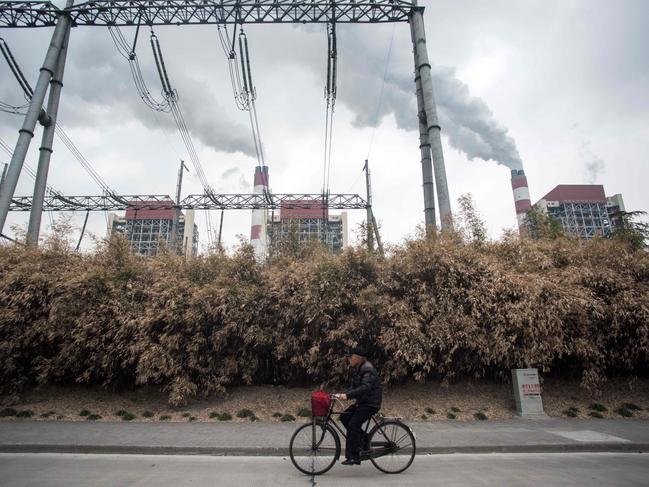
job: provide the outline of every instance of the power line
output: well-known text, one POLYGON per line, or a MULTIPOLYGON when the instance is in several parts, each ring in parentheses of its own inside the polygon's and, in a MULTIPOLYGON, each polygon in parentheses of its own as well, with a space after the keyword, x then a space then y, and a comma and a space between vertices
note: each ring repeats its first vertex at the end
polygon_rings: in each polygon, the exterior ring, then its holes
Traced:
POLYGON ((12 114, 20 115, 24 115, 27 113, 23 110, 28 107, 29 103, 24 104, 19 106, 15 106, 2 101, 0 101, 0 111, 12 114))
POLYGON ((327 42, 328 46, 327 63, 327 76, 325 88, 326 111, 325 122, 324 154, 323 173, 323 194, 329 192, 329 184, 331 168, 331 153, 333 133, 333 125, 334 113, 337 91, 337 51, 336 28, 335 22, 327 23, 327 42))
POLYGON ((346 192, 347 193, 351 192, 351 191, 356 185, 360 179, 364 171, 364 164, 363 166, 359 172, 357 177, 356 179, 349 188, 346 192))
MULTIPOLYGON (((139 24, 132 47, 128 44, 119 27, 108 27, 112 39, 119 53, 128 61, 134 83, 139 96, 146 105, 153 110, 155 118, 159 121, 157 112, 171 112, 184 145, 201 184, 206 192, 210 192, 210 186, 192 142, 187 125, 179 105, 177 92, 172 89, 165 69, 163 70, 164 62, 160 48, 159 42, 152 29, 150 39, 153 55, 163 88, 162 92, 163 100, 159 101, 152 96, 144 80, 137 55, 135 51, 139 29, 139 24)), ((176 154, 180 157, 176 149, 163 129, 165 137, 176 154)), ((206 221, 209 227, 210 215, 206 213, 206 221)), ((211 238, 208 229, 208 239, 211 238)))
POLYGON ((238 109, 248 112, 258 165, 263 167, 267 166, 264 153, 264 148, 260 133, 259 122, 256 106, 257 93, 253 82, 247 35, 241 26, 238 37, 239 55, 239 62, 237 62, 237 53, 235 48, 237 37, 237 24, 235 24, 231 40, 226 25, 217 25, 220 43, 228 61, 229 72, 235 103, 238 109))
MULTIPOLYGON (((36 183, 36 172, 26 161, 23 165, 23 169, 32 180, 36 183)), ((13 152, 8 144, 0 137, 0 147, 9 157, 13 157, 13 152)), ((61 192, 56 190, 46 183, 45 190, 50 196, 61 196, 61 192)), ((48 210, 47 214, 49 218, 51 227, 54 227, 54 219, 52 216, 52 212, 48 210)))
MULTIPOLYGON (((0 137, 0 147, 10 158, 13 157, 13 152, 10 146, 0 137)), ((36 181, 36 173, 33 168, 28 164, 30 163, 24 162, 23 168, 30 178, 36 181)), ((62 193, 56 190, 48 184, 46 187, 47 193, 54 195, 61 195, 62 193)))
POLYGON ((375 114, 374 121, 374 126, 369 144, 368 149, 367 159, 369 159, 371 149, 377 128, 378 119, 383 99, 385 86, 389 65, 395 32, 396 28, 396 24, 393 24, 393 27, 387 54, 386 59, 383 78, 379 98, 379 100, 375 114))
MULTIPOLYGON (((109 194, 116 196, 116 192, 110 188, 79 150, 67 135, 61 126, 57 123, 55 127, 55 133, 86 171, 94 182, 99 185, 102 190, 109 194)), ((22 90, 26 99, 31 100, 33 93, 31 86, 24 75, 5 40, 0 37, 0 50, 22 90)), ((3 149, 8 150, 13 153, 8 145, 3 142, 3 149)), ((30 170, 29 166, 25 165, 27 172, 30 170)), ((0 108, 6 104, 0 102, 0 108)), ((43 107, 41 114, 45 114, 43 107)), ((15 111, 14 113, 22 114, 21 112, 15 111)), ((23 108, 21 107, 9 107, 12 108, 23 108)))
MULTIPOLYGON (((29 100, 33 94, 33 91, 29 83, 21 70, 4 38, 0 37, 0 50, 7 64, 24 93, 27 100, 29 100)), ((0 101, 0 111, 13 114, 22 115, 27 114, 23 110, 29 106, 29 101, 22 105, 16 106, 0 101)))
MULTIPOLYGON (((196 174, 203 187, 206 194, 212 197, 214 192, 205 173, 201 162, 193 142, 190 131, 182 111, 179 101, 179 96, 177 90, 173 89, 168 75, 163 55, 159 41, 152 28, 151 30, 150 41, 155 62, 159 77, 162 85, 164 98, 169 107, 196 174)), ((214 240, 213 227, 209 211, 205 212, 206 217, 208 241, 210 244, 214 240)))
POLYGON ((135 38, 132 46, 129 45, 118 26, 108 27, 109 32, 114 43, 120 55, 125 58, 128 62, 134 84, 139 95, 143 102, 150 108, 156 111, 169 112, 171 108, 169 102, 164 98, 160 101, 154 98, 149 90, 143 77, 135 49, 140 26, 138 25, 135 38))
MULTIPOLYGON (((264 147, 260 132, 258 115, 256 108, 257 93, 253 82, 247 35, 241 26, 238 36, 239 54, 240 64, 237 60, 236 44, 238 24, 235 23, 231 39, 228 33, 227 25, 217 25, 218 34, 221 45, 228 61, 229 74, 235 102, 237 108, 248 113, 255 151, 258 167, 267 168, 264 152, 264 147)), ((263 196, 269 203, 272 198, 268 189, 268 179, 263 182, 263 196)), ((262 178, 267 178, 268 170, 261 171, 262 178)), ((218 242, 220 246, 221 230, 219 230, 218 242)), ((264 222, 268 215, 264 212, 264 222)))
POLYGON ((78 161, 90 177, 100 188, 108 193, 115 193, 108 185, 76 146, 71 140, 62 127, 57 124, 55 128, 56 134, 76 160, 78 161))
POLYGON ((0 50, 8 65, 15 77, 19 83, 26 96, 30 98, 33 96, 33 90, 22 72, 6 42, 1 36, 0 38, 0 50))
POLYGON ((21 245, 25 245, 24 243, 17 240, 4 234, 5 233, 0 233, 0 237, 12 242, 13 243, 21 245))

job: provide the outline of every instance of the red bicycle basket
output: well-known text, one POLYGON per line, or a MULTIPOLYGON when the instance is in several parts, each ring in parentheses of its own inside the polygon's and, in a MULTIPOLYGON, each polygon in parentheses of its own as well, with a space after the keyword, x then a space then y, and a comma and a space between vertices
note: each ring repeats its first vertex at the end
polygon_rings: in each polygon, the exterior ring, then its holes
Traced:
POLYGON ((312 393, 311 397, 311 401, 312 413, 314 417, 323 417, 327 416, 329 408, 331 403, 331 399, 329 394, 323 391, 317 391, 312 393))

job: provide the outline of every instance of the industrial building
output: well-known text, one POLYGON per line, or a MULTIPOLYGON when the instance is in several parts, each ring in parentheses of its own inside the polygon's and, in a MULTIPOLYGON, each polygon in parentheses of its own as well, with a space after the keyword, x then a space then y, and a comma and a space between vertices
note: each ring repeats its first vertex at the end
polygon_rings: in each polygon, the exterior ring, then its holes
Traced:
POLYGON ((534 206, 552 218, 560 224, 566 234, 578 237, 582 240, 588 240, 596 236, 609 236, 620 223, 621 213, 625 211, 623 199, 621 193, 606 197, 603 185, 558 185, 537 202, 534 206))
MULTIPOLYGON (((143 255, 156 255, 160 248, 161 240, 171 247, 171 238, 175 212, 173 200, 165 202, 143 202, 131 203, 126 210, 125 216, 120 216, 114 213, 109 213, 108 230, 109 237, 114 231, 124 235, 131 245, 134 252, 143 255), (153 204, 157 205, 155 209, 147 208, 153 204)), ((178 231, 177 242, 182 242, 182 247, 178 250, 183 256, 192 257, 197 255, 199 237, 198 228, 194 221, 194 210, 187 210, 178 214, 178 231), (189 233, 184 232, 186 228, 191 229, 189 233)))
MULTIPOLYGON (((347 213, 343 212, 338 215, 330 215, 328 206, 321 199, 290 199, 282 202, 279 210, 254 209, 252 213, 251 232, 250 240, 255 252, 257 259, 263 260, 270 254, 279 250, 283 242, 291 240, 301 243, 314 242, 323 242, 332 252, 340 252, 342 248, 348 245, 348 232, 347 213)), ((253 194, 270 194, 268 166, 255 167, 253 194)))
POLYGON ((271 252, 279 248, 281 242, 293 239, 301 243, 314 242, 322 242, 333 252, 339 252, 348 245, 348 224, 346 211, 336 215, 329 214, 328 209, 321 200, 296 200, 292 202, 283 202, 278 214, 270 212, 267 219, 267 233, 271 252))

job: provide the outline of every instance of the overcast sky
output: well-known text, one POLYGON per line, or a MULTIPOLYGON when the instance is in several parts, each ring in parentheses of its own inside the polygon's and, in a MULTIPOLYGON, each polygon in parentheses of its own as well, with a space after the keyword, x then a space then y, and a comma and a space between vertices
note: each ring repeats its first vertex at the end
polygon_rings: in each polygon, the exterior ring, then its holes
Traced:
MULTIPOLYGON (((427 38, 442 129, 448 184, 453 203, 463 192, 472 194, 493 238, 516 224, 508 165, 524 164, 533 203, 558 184, 602 183, 608 195, 622 193, 628 210, 649 210, 646 186, 649 176, 649 55, 649 2, 642 0, 503 1, 440 0, 424 2, 427 38)), ((339 67, 330 188, 332 193, 365 192, 362 165, 369 153, 375 213, 387 242, 398 243, 424 221, 411 43, 408 25, 338 25, 339 67), (379 104, 388 51, 392 44, 380 111, 379 104)), ((138 98, 127 63, 117 52, 105 27, 80 27, 72 30, 59 122, 106 182, 121 194, 174 194, 179 159, 189 160, 170 114, 152 112, 138 98)), ((321 192, 324 153, 326 33, 321 25, 246 25, 257 95, 257 106, 272 192, 321 192)), ((207 177, 218 193, 251 192, 256 162, 247 114, 235 107, 225 58, 214 26, 156 27, 172 84, 176 89, 207 177)), ((34 85, 52 29, 3 29, 0 33, 9 44, 28 79, 34 85)), ((50 185, 66 194, 100 194, 100 190, 57 139, 50 172, 50 185)), ((223 237, 226 245, 235 245, 239 233, 249 238, 251 211, 233 211, 225 213, 223 237)), ((156 96, 160 89, 148 40, 149 32, 141 31, 137 51, 146 81, 156 96)), ((0 59, 0 100, 18 106, 23 94, 0 59)), ((13 147, 22 119, 0 112, 0 138, 13 147)), ((97 212, 90 217, 89 229, 99 237, 105 234, 105 215, 97 212)), ((191 165, 191 174, 185 177, 183 195, 203 192, 191 165)), ((29 164, 36 169, 41 132, 39 128, 30 148, 29 164)), ((33 183, 25 174, 19 182, 17 195, 31 195, 33 183)), ((364 211, 349 212, 351 230, 364 218, 364 211)), ((26 223, 28 214, 11 214, 7 224, 26 223)), ((202 245, 206 243, 204 215, 197 215, 202 245)), ((124 35, 131 40, 135 29, 123 28, 124 35)), ((80 226, 83 214, 74 217, 80 226)), ((9 161, 1 152, 0 163, 9 161)))

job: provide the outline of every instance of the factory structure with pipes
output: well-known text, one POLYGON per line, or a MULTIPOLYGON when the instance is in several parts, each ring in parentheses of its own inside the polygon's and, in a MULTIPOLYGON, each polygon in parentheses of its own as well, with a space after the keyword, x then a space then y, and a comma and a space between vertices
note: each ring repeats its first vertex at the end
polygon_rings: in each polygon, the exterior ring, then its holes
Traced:
POLYGON ((315 242, 323 242, 328 249, 335 253, 339 252, 348 245, 347 212, 342 212, 338 215, 330 215, 328 209, 318 200, 296 200, 300 205, 299 209, 292 206, 289 202, 283 203, 278 214, 271 213, 267 221, 268 250, 272 254, 280 249, 282 242, 296 242, 300 243, 315 242), (304 204, 310 204, 311 208, 304 208, 304 204))
POLYGON ((527 212, 533 207, 547 215, 558 223, 566 234, 586 241, 598 236, 608 237, 621 223, 621 216, 625 209, 621 193, 607 197, 603 185, 585 185, 581 184, 567 185, 563 184, 556 186, 532 206, 526 175, 522 169, 511 170, 511 180, 516 212, 520 233, 524 236, 528 234, 526 219, 527 212))
MULTIPOLYGON (((331 252, 339 252, 348 245, 348 228, 347 213, 343 211, 338 215, 330 214, 327 205, 321 200, 310 200, 297 199, 282 202, 279 210, 256 209, 252 211, 251 234, 251 243, 258 259, 262 259, 280 250, 284 243, 306 244, 313 242, 322 242, 331 252)), ((269 178, 267 166, 256 166, 254 177, 254 194, 269 194, 269 178)))
POLYGON ((166 202, 143 202, 133 203, 127 208, 124 217, 110 212, 108 218, 108 236, 114 233, 122 234, 129 242, 133 251, 138 254, 150 256, 158 253, 162 242, 170 248, 177 242, 178 248, 178 253, 187 257, 193 257, 197 255, 199 237, 198 228, 194 221, 195 217, 194 210, 187 210, 178 213, 177 228, 177 234, 175 243, 172 239, 175 215, 174 202, 170 200, 166 202), (154 203, 160 208, 152 209, 139 207, 151 205, 154 203), (191 229, 188 233, 185 229, 191 229))
POLYGON ((538 201, 534 206, 560 224, 566 234, 576 237, 584 241, 589 240, 597 236, 609 236, 621 224, 621 215, 625 210, 622 194, 616 194, 612 196, 606 196, 603 185, 558 185, 538 201))

